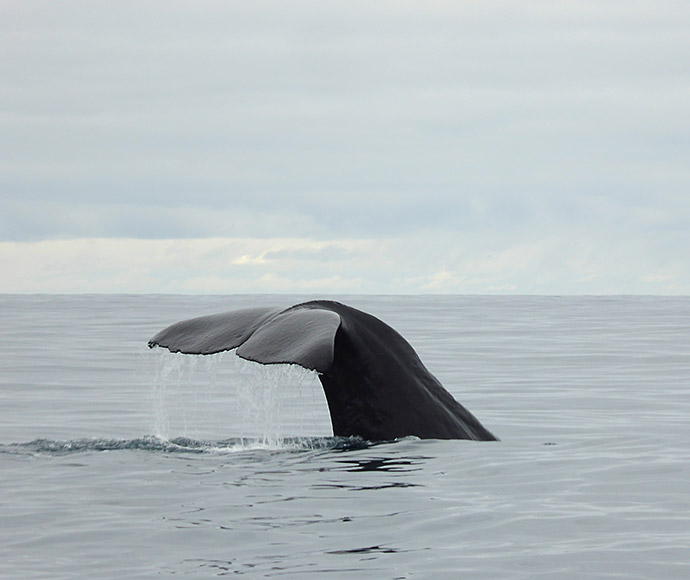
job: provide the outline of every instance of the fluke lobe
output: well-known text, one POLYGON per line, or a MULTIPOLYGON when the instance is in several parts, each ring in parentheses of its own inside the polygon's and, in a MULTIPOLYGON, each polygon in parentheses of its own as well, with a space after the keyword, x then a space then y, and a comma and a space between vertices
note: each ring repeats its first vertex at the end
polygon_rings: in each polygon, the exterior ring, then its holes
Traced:
POLYGON ((411 435, 421 438, 491 440, 498 439, 456 400, 426 368, 410 344, 395 330, 374 316, 334 301, 319 300, 302 303, 288 308, 250 308, 181 321, 161 331, 149 341, 149 347, 160 346, 174 352, 189 354, 211 354, 237 348, 236 354, 245 359, 265 364, 295 364, 318 372, 328 404, 334 436, 358 436, 371 441, 390 440, 411 435))

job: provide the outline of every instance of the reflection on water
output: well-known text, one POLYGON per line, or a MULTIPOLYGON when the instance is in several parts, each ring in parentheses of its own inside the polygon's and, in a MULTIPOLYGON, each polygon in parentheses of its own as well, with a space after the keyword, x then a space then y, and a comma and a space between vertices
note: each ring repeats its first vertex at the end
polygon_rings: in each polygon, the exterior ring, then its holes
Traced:
POLYGON ((379 553, 396 553, 401 551, 400 549, 392 548, 385 546, 372 546, 357 548, 346 550, 336 550, 327 552, 330 554, 365 554, 378 552, 379 553))
POLYGON ((341 468, 345 471, 357 472, 364 471, 397 472, 403 472, 418 471, 422 467, 416 467, 421 461, 429 459, 428 457, 419 456, 415 457, 400 458, 396 457, 385 457, 375 458, 339 460, 338 463, 345 465, 347 467, 341 468))
POLYGON ((314 489, 343 489, 353 491, 363 491, 380 490, 396 488, 402 488, 419 487, 419 484, 408 482, 385 482, 377 485, 363 485, 341 484, 316 484, 311 487, 314 489))

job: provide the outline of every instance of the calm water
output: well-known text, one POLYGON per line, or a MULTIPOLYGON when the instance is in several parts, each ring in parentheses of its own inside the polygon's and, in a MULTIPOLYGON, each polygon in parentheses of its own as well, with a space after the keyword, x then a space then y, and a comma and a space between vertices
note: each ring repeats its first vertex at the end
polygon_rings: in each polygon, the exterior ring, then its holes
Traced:
POLYGON ((375 446, 334 439, 318 379, 304 370, 244 364, 231 353, 212 357, 190 357, 149 350, 144 345, 161 328, 182 318, 255 305, 288 305, 302 299, 283 296, 190 297, 186 296, 0 296, 0 578, 7 579, 210 577, 233 575, 257 578, 581 579, 586 578, 664 579, 690 576, 690 297, 341 297, 343 301, 379 316, 400 331, 449 390, 503 441, 497 443, 404 440, 375 446))

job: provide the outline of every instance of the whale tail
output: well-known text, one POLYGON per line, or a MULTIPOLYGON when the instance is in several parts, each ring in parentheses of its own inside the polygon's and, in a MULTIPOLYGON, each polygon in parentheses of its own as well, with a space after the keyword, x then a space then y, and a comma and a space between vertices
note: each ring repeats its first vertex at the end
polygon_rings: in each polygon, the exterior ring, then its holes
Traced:
POLYGON ((359 436, 368 440, 389 440, 410 435, 422 438, 488 440, 498 439, 456 400, 426 368, 412 347, 399 333, 376 317, 340 303, 331 301, 312 301, 286 308, 252 308, 196 318, 179 322, 161 331, 149 341, 149 347, 158 346, 186 354, 209 354, 235 349, 239 357, 264 364, 295 364, 318 372, 327 399, 334 435, 341 436, 359 436))

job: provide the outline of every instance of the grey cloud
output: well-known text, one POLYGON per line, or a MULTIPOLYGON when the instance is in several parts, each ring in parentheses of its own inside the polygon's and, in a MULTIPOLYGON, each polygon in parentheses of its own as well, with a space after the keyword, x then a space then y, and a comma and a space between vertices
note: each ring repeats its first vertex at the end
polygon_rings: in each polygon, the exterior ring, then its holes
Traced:
POLYGON ((90 204, 81 202, 67 203, 48 201, 7 202, 0 200, 0 237, 20 241, 33 241, 42 239, 99 238, 126 238, 159 239, 213 237, 245 237, 268 238, 288 230, 291 236, 304 236, 315 228, 308 215, 287 211, 260 212, 241 207, 229 207, 217 208, 194 205, 160 206, 146 205, 144 199, 140 205, 110 203, 90 204))
POLYGON ((343 260, 353 255, 353 249, 344 247, 339 245, 329 244, 316 248, 305 248, 285 249, 269 251, 263 254, 263 258, 269 261, 273 260, 280 261, 320 261, 343 260))

